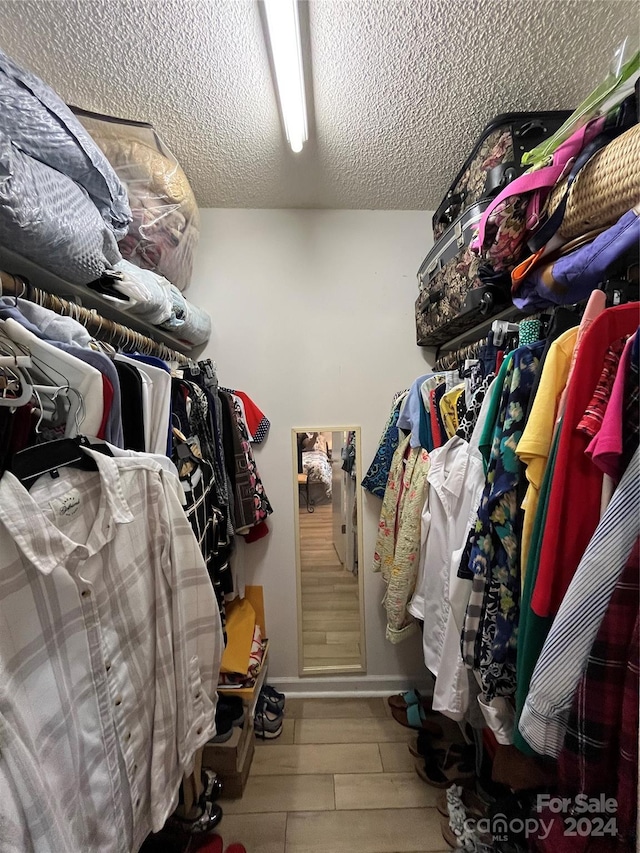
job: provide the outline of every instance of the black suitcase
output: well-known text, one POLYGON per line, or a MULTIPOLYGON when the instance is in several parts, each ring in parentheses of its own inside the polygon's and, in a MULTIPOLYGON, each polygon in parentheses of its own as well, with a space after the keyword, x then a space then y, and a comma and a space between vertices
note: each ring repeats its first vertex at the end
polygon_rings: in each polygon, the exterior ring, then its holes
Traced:
POLYGON ((510 303, 510 277, 506 274, 496 274, 490 266, 471 252, 469 248, 481 217, 493 197, 508 183, 525 171, 520 165, 521 154, 533 148, 556 131, 571 114, 568 110, 532 113, 509 113, 498 116, 488 124, 452 184, 445 198, 433 217, 435 243, 420 268, 418 275, 420 291, 415 307, 417 340, 419 346, 439 346, 475 326, 484 318, 500 312, 510 303))
POLYGON ((456 219, 470 206, 485 198, 492 198, 509 182, 520 175, 525 169, 519 164, 523 153, 534 148, 558 130, 571 113, 567 111, 547 111, 526 113, 507 113, 499 115, 486 125, 472 151, 459 171, 432 219, 434 240, 438 240, 456 219))
POLYGON ((450 227, 427 255, 418 273, 420 290, 415 308, 416 316, 417 344, 421 346, 439 346, 476 325, 485 317, 489 317, 505 308, 510 302, 510 277, 504 274, 498 275, 469 248, 481 216, 490 200, 484 200, 465 210, 450 227))

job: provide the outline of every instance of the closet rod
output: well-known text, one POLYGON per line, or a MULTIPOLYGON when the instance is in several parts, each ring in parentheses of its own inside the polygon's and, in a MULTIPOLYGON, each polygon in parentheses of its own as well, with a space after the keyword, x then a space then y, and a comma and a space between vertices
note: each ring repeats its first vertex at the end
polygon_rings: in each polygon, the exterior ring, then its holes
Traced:
POLYGON ((162 360, 177 362, 182 365, 189 365, 193 363, 189 358, 157 341, 125 326, 105 318, 96 312, 35 287, 22 279, 0 270, 0 294, 27 299, 58 314, 72 317, 86 328, 94 338, 110 344, 118 349, 156 356, 162 360))
POLYGON ((479 347, 487 345, 487 337, 448 353, 437 360, 434 365, 433 371, 447 371, 461 366, 466 359, 476 358, 479 347))

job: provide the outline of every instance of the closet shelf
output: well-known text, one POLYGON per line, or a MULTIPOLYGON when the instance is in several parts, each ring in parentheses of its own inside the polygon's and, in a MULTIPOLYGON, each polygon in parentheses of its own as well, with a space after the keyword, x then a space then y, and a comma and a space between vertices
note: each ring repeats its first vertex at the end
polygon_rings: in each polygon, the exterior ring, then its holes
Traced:
POLYGON ((148 323, 133 313, 121 310, 105 297, 87 287, 69 282, 42 268, 0 244, 0 268, 13 275, 19 275, 27 279, 32 285, 55 295, 99 312, 103 317, 123 325, 196 360, 207 344, 194 347, 170 333, 148 323))
POLYGON ((513 305, 511 305, 501 311, 486 318, 476 325, 468 330, 441 344, 433 347, 437 352, 438 357, 442 354, 455 350, 467 343, 473 342, 486 336, 491 329, 492 323, 497 320, 518 321, 528 316, 513 305))

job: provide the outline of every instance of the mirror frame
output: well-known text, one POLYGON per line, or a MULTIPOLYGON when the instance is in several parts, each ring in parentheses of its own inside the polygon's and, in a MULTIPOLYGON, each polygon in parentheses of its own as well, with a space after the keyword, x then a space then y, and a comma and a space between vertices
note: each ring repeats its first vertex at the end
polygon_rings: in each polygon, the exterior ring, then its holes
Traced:
POLYGON ((359 674, 366 673, 366 652, 364 578, 363 514, 361 457, 362 453, 361 427, 352 425, 335 425, 333 426, 293 427, 291 431, 292 447, 292 478, 294 501, 294 525, 296 564, 297 611, 298 669, 300 677, 359 674), (301 432, 335 432, 352 431, 356 433, 356 502, 358 522, 357 540, 358 556, 358 585, 360 624, 360 663, 351 665, 304 667, 301 561, 300 544, 300 509, 299 505, 297 435, 301 432))

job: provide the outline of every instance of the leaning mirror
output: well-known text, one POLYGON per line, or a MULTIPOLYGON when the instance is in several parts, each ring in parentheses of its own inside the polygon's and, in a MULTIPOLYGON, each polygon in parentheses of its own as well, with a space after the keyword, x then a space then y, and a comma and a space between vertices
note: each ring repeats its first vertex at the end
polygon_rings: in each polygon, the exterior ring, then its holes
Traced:
POLYGON ((356 427, 295 428, 292 433, 297 564, 299 667, 301 675, 364 672, 366 668, 362 584, 362 515, 360 481, 360 430, 356 427))

